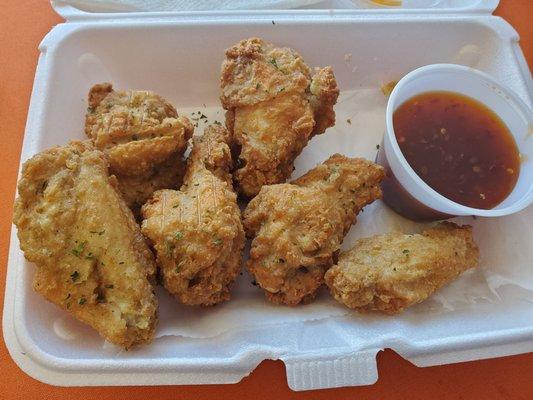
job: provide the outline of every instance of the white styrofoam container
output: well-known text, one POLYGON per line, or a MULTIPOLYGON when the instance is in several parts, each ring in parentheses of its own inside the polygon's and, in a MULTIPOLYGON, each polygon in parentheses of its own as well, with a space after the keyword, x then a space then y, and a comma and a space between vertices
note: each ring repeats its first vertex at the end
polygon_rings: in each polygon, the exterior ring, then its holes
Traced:
MULTIPOLYGON (((170 99, 178 109, 205 103, 210 107, 218 104, 218 82, 222 50, 242 38, 257 36, 296 48, 310 65, 332 65, 342 90, 371 87, 398 77, 421 65, 440 62, 453 62, 462 49, 477 48, 475 67, 491 74, 517 93, 531 107, 532 79, 518 44, 518 36, 508 23, 489 14, 498 3, 494 0, 421 0, 418 4, 435 6, 434 11, 417 7, 395 10, 349 8, 347 1, 325 1, 322 6, 347 7, 339 10, 257 11, 194 13, 115 13, 99 14, 80 11, 56 2, 56 10, 68 20, 56 27, 42 40, 21 158, 23 162, 38 151, 73 138, 81 138, 86 94, 90 85, 109 74, 117 88, 140 88, 153 90, 170 99), (345 56, 350 52, 357 65, 347 66, 345 56)), ((228 383, 237 382, 247 375, 264 359, 281 359, 285 362, 289 386, 295 390, 371 384, 377 380, 376 352, 390 347, 419 367, 521 353, 533 350, 533 306, 511 292, 503 301, 461 308, 449 313, 405 314, 395 318, 374 316, 363 319, 332 318, 273 326, 248 327, 209 338, 162 337, 149 346, 113 356, 101 351, 101 339, 88 328, 83 342, 62 341, 48 329, 47 321, 62 313, 30 290, 33 268, 25 261, 13 227, 11 236, 3 322, 4 337, 12 358, 27 373, 37 379, 54 385, 139 385, 228 383)), ((533 210, 526 210, 521 216, 533 222, 533 210)), ((523 249, 531 254, 531 247, 523 249)))

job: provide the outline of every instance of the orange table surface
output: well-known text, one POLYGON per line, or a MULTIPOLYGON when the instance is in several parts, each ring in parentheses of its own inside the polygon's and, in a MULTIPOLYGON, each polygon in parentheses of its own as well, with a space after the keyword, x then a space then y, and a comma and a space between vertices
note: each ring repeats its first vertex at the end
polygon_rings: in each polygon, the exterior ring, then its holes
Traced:
MULTIPOLYGON (((110 399, 123 398, 132 399, 208 399, 217 398, 217 400, 245 398, 262 399, 330 399, 470 399, 533 399, 533 353, 521 355, 434 367, 418 368, 405 360, 389 349, 378 354, 379 381, 372 386, 334 389, 304 392, 292 392, 287 386, 284 366, 281 361, 264 361, 246 379, 235 385, 131 387, 64 388, 47 385, 30 378, 17 367, 10 357, 3 341, 0 341, 0 399, 110 399)), ((1 201, 0 208, 0 291, 4 293, 8 249, 12 215, 12 206, 24 129, 38 54, 37 46, 46 33, 56 24, 61 23, 63 19, 56 15, 47 0, 8 0, 3 3, 3 11, 0 19, 0 137, 5 139, 0 158, 0 169, 2 173, 0 184, 1 201)), ((533 62, 533 0, 503 0, 495 13, 510 22, 521 35, 520 43, 530 67, 533 62)), ((3 310, 3 295, 0 306, 3 310)))

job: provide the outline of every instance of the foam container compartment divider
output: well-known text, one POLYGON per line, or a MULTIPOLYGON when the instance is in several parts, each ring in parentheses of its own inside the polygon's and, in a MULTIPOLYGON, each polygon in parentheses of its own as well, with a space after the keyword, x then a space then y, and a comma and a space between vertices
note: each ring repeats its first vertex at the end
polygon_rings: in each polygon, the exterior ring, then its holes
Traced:
MULTIPOLYGON (((296 49, 310 66, 332 65, 342 91, 379 90, 379 84, 397 79, 421 65, 443 62, 460 62, 489 73, 518 94, 531 108, 533 87, 531 75, 518 44, 518 35, 506 21, 491 15, 498 0, 405 1, 414 7, 401 9, 360 9, 355 2, 322 1, 324 9, 208 12, 99 13, 77 10, 58 1, 52 5, 67 20, 50 31, 39 46, 40 52, 28 116, 21 161, 50 146, 82 138, 87 92, 91 85, 109 78, 118 89, 150 89, 170 100, 179 111, 204 104, 209 108, 218 108, 219 72, 225 47, 252 35, 296 49)), ((393 317, 341 315, 290 323, 251 325, 222 332, 213 337, 162 336, 150 345, 128 352, 112 352, 90 328, 78 325, 84 341, 59 338, 50 328, 50 321, 65 314, 30 290, 34 268, 23 258, 14 226, 11 233, 3 323, 4 338, 12 358, 27 374, 46 383, 64 386, 193 384, 235 383, 243 379, 264 359, 281 359, 285 363, 289 388, 299 390, 373 384, 378 379, 376 353, 388 347, 420 367, 529 352, 533 349, 533 268, 523 273, 525 285, 519 288, 502 285, 494 300, 437 312, 425 308, 393 317)), ((522 259, 533 260, 532 234, 533 207, 513 216, 500 219, 497 226, 478 221, 481 226, 495 226, 494 235, 505 235, 502 246, 512 242, 521 244, 522 259)), ((319 149, 328 139, 323 135, 314 139, 302 154, 317 156, 315 162, 297 161, 295 177, 324 158, 319 149)), ((369 128, 377 144, 383 131, 369 128)), ((364 117, 365 101, 358 103, 364 117)), ((384 113, 384 103, 377 106, 384 113)))

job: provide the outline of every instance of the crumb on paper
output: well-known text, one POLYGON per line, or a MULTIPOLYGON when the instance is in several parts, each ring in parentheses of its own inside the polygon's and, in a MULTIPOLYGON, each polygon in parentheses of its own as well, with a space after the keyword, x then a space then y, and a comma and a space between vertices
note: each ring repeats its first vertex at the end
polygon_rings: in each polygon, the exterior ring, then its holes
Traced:
POLYGON ((386 96, 390 96, 391 93, 397 83, 397 81, 391 81, 382 85, 381 84, 381 89, 382 93, 386 96))
POLYGON ((346 121, 347 123, 351 125, 351 120, 349 117, 346 121))
POLYGON ((349 62, 347 63, 351 62, 352 58, 352 53, 346 53, 344 56, 344 57, 345 62, 349 62))

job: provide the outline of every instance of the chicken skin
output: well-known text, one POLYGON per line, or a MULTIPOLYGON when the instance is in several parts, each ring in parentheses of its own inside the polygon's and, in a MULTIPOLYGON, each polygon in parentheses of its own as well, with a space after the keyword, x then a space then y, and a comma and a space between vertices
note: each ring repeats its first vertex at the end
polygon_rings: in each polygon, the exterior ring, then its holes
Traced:
POLYGON ((193 133, 193 126, 186 117, 179 117, 174 107, 155 93, 147 91, 136 91, 120 92, 114 91, 110 83, 93 85, 89 93, 89 105, 86 116, 85 131, 96 147, 105 153, 109 160, 111 173, 117 177, 120 188, 128 205, 137 212, 155 190, 166 188, 178 188, 181 184, 184 170, 182 156, 187 147, 187 143, 193 133))
POLYGON ((258 283, 265 291, 267 298, 274 303, 292 305, 311 301, 324 280, 324 273, 333 263, 345 235, 356 220, 356 216, 363 207, 381 197, 380 182, 384 176, 384 168, 364 159, 352 159, 336 154, 292 183, 264 186, 256 197, 251 200, 244 213, 244 225, 248 236, 253 238, 247 267, 258 283))
POLYGON ((472 228, 468 226, 460 226, 444 222, 419 234, 408 235, 397 233, 385 234, 359 240, 352 249, 340 255, 338 264, 329 269, 325 276, 326 283, 335 299, 349 307, 361 312, 378 311, 390 314, 397 314, 412 305, 422 302, 437 290, 455 279, 463 272, 477 265, 479 252, 472 236, 472 228))
POLYGON ((103 153, 97 150, 88 142, 73 142, 68 145, 43 151, 24 163, 21 178, 18 185, 19 194, 14 207, 14 222, 17 227, 20 244, 26 258, 37 266, 33 284, 34 289, 48 300, 70 313, 79 320, 91 326, 110 342, 126 348, 150 341, 153 337, 156 320, 157 303, 150 280, 154 278, 156 267, 153 257, 130 211, 119 194, 114 177, 109 178, 107 161, 103 153))
POLYGON ((118 179, 118 187, 126 203, 132 210, 136 216, 140 216, 140 208, 151 198, 155 191, 163 189, 178 189, 182 183, 185 172, 185 163, 181 157, 172 157, 167 161, 153 168, 153 172, 149 174, 141 176, 120 176, 118 179))
POLYGON ((180 190, 162 190, 155 192, 154 197, 142 207, 142 231, 152 243, 157 253, 157 259, 165 288, 184 304, 209 306, 230 299, 230 286, 240 271, 245 238, 241 220, 241 215, 232 186, 230 171, 232 167, 230 147, 230 135, 224 127, 217 125, 207 127, 202 137, 195 137, 192 151, 188 161, 184 183, 180 190))
POLYGON ((335 115, 333 108, 339 95, 339 90, 331 67, 317 69, 312 78, 310 69, 304 62, 300 55, 290 48, 279 48, 258 38, 251 38, 240 42, 226 51, 226 59, 222 65, 221 82, 221 102, 226 111, 226 125, 235 138, 238 159, 234 179, 240 193, 247 197, 254 197, 264 185, 286 182, 294 169, 293 162, 314 135, 323 133, 327 128, 334 125, 335 115))

